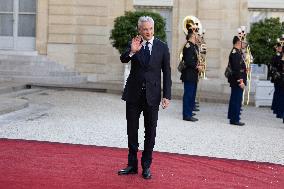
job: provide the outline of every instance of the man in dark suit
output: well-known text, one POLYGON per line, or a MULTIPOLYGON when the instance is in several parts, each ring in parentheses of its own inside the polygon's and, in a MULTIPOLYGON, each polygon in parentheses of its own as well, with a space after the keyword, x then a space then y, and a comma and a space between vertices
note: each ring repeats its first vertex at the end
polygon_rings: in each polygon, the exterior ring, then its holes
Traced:
POLYGON ((147 179, 151 178, 150 166, 152 162, 152 154, 155 143, 156 129, 158 117, 159 105, 161 101, 161 70, 163 73, 163 89, 162 108, 168 108, 171 97, 171 78, 170 57, 169 50, 166 44, 154 37, 154 21, 151 17, 143 16, 138 19, 138 28, 140 36, 133 38, 130 46, 120 57, 122 63, 127 63, 131 60, 131 69, 123 94, 122 99, 126 101, 126 115, 127 123, 128 145, 129 150, 128 157, 128 166, 118 172, 119 175, 132 174, 136 174, 138 171, 138 166, 137 153, 139 144, 138 143, 139 116, 143 110, 145 132, 144 141, 144 150, 142 154, 141 163, 143 169, 142 174, 143 178, 147 179))
POLYGON ((234 36, 233 41, 233 48, 231 51, 229 58, 229 63, 231 67, 232 71, 232 76, 228 78, 228 80, 230 84, 231 89, 231 93, 228 112, 228 119, 230 119, 230 124, 238 126, 242 126, 246 124, 240 122, 240 112, 242 104, 243 91, 245 87, 247 78, 246 70, 246 66, 243 59, 241 50, 242 44, 241 40, 238 36, 234 36))

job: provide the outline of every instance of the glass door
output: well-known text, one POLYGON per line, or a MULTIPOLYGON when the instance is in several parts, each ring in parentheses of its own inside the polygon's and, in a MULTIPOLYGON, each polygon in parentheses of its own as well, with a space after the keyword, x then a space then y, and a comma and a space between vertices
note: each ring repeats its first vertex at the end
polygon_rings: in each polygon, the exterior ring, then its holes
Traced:
POLYGON ((0 0, 0 49, 12 49, 14 46, 14 0, 0 0))
POLYGON ((24 50, 35 50, 35 43, 36 21, 36 0, 0 0, 0 49, 24 50))

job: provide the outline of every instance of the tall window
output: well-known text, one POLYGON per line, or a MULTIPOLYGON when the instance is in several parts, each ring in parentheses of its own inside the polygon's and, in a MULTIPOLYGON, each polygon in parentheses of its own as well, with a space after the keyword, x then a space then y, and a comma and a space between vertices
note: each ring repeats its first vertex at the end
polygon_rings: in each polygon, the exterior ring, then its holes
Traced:
POLYGON ((36 0, 20 0, 19 3, 19 12, 18 31, 18 36, 29 37, 33 37, 35 36, 36 10, 36 0))
POLYGON ((268 9, 266 10, 262 9, 264 10, 259 9, 261 10, 251 10, 249 11, 250 15, 250 23, 254 23, 264 19, 267 18, 275 17, 279 17, 281 22, 283 22, 284 20, 284 11, 271 11, 268 9))

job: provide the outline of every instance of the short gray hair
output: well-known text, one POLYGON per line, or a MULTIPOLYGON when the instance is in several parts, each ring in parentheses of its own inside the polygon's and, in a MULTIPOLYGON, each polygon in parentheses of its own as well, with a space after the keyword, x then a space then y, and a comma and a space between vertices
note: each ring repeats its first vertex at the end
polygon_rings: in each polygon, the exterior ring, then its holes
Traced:
POLYGON ((150 22, 153 26, 154 28, 154 21, 152 17, 148 16, 141 16, 138 21, 138 30, 140 28, 143 22, 150 22))

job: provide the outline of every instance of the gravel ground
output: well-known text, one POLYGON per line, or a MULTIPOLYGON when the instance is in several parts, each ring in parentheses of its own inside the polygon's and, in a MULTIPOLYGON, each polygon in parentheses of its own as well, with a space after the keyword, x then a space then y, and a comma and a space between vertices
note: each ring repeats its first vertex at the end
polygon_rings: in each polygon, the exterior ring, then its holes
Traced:
MULTIPOLYGON (((226 118, 228 105, 222 104, 200 103, 200 112, 197 113, 198 122, 193 123, 183 121, 181 114, 182 100, 172 100, 169 109, 164 110, 160 109, 155 150, 159 151, 195 155, 236 159, 276 163, 284 165, 284 125, 280 119, 276 119, 269 108, 244 107, 241 117, 246 126, 240 127, 229 125, 226 118)), ((118 147, 127 148, 126 122, 125 115, 125 102, 121 100, 119 95, 81 91, 61 90, 54 90, 48 89, 43 91, 20 97, 22 98, 29 99, 30 103, 29 107, 19 111, 0 116, 0 138, 22 139, 92 145, 118 147)), ((143 116, 141 116, 140 122, 139 137, 140 149, 143 149, 144 130, 143 125, 143 116)))

